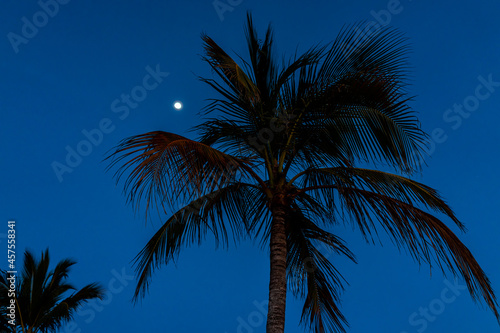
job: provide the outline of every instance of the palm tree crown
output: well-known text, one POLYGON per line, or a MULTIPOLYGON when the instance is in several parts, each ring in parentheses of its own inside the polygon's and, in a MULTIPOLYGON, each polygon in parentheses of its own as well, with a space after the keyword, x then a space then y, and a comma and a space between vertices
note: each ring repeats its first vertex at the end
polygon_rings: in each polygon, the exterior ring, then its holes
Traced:
MULTIPOLYGON (((24 267, 17 281, 15 304, 16 308, 16 328, 5 321, 0 323, 3 332, 44 333, 55 332, 72 319, 77 309, 89 300, 97 298, 102 299, 104 295, 104 289, 95 283, 90 284, 77 291, 74 286, 66 282, 70 268, 77 262, 70 259, 65 259, 59 262, 53 270, 49 271, 49 265, 50 261, 48 249, 41 254, 41 258, 38 262, 30 251, 26 251, 24 257, 24 267), (69 291, 73 291, 71 295, 65 296, 69 291)), ((1 274, 0 279, 0 310, 3 319, 7 318, 6 313, 11 298, 8 297, 9 283, 7 279, 7 274, 1 274)))
POLYGON ((397 30, 387 29, 362 35, 356 34, 356 26, 344 28, 333 43, 316 47, 279 65, 274 58, 272 31, 269 27, 264 38, 259 40, 249 14, 246 27, 249 60, 239 59, 239 64, 208 36, 202 36, 206 53, 205 59, 219 80, 200 78, 220 94, 220 98, 211 100, 204 111, 205 121, 195 128, 199 136, 196 141, 170 132, 155 131, 125 139, 111 155, 111 166, 118 165, 117 178, 125 177, 125 189, 129 200, 137 205, 144 199, 147 205, 171 209, 173 213, 137 256, 136 263, 138 282, 135 297, 145 294, 153 271, 178 255, 182 245, 202 241, 208 231, 223 244, 246 235, 259 238, 269 247, 271 268, 267 332, 283 332, 287 288, 304 300, 302 323, 314 332, 343 331, 346 321, 339 308, 340 292, 343 288, 343 277, 324 254, 325 248, 354 260, 353 255, 338 236, 330 232, 340 220, 356 225, 367 240, 377 239, 379 231, 385 231, 398 247, 406 248, 417 262, 438 263, 441 268, 463 277, 473 298, 483 298, 498 318, 497 305, 493 291, 485 274, 469 251, 442 221, 427 211, 444 214, 463 230, 463 225, 435 190, 406 177, 419 170, 425 136, 408 104, 410 98, 405 94, 406 56, 408 49, 405 38, 397 30), (394 169, 396 174, 358 167, 366 162, 383 164, 394 169), (175 209, 180 202, 184 208, 175 209))

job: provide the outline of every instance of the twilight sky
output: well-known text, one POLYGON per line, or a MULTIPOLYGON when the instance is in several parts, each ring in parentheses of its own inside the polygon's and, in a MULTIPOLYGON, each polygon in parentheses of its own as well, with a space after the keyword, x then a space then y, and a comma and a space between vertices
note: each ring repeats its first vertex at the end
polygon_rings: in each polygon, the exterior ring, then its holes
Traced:
MULTIPOLYGON (((143 211, 135 214, 102 162, 104 154, 123 138, 157 129, 192 136, 187 130, 200 122, 198 112, 214 93, 195 77, 211 75, 208 65, 202 62, 201 32, 207 33, 228 51, 246 55, 243 28, 246 11, 251 10, 260 33, 272 21, 279 54, 290 54, 333 39, 344 24, 365 20, 376 25, 391 25, 403 31, 412 43, 410 94, 417 96, 411 106, 417 111, 424 130, 435 138, 429 144, 428 166, 416 179, 440 190, 470 231, 460 236, 490 277, 493 287, 500 295, 500 225, 497 212, 500 184, 499 170, 500 44, 499 1, 487 0, 476 2, 402 0, 376 1, 252 1, 248 0, 186 1, 95 1, 45 0, 3 2, 0 24, 0 85, 1 197, 0 253, 6 253, 7 220, 17 220, 18 266, 26 247, 38 254, 48 246, 54 263, 69 256, 78 260, 69 279, 79 287, 96 280, 109 289, 106 300, 87 305, 62 332, 265 332, 264 306, 267 298, 269 275, 267 252, 251 241, 215 251, 213 240, 184 250, 176 264, 161 268, 154 276, 148 296, 134 306, 131 301, 135 286, 131 261, 163 221, 155 215, 151 223, 145 224, 143 211), (185 103, 181 112, 172 107, 176 99, 185 103)), ((350 284, 343 296, 343 309, 353 333, 376 332, 396 333, 433 332, 498 332, 499 328, 492 313, 472 301, 461 280, 445 279, 438 269, 418 265, 385 240, 383 247, 365 244, 359 232, 340 225, 334 232, 344 238, 359 260, 357 266, 341 258, 330 257, 350 284)), ((288 297, 286 331, 291 333, 304 331, 298 324, 302 303, 288 297)), ((0 267, 5 268, 7 258, 0 260, 0 267)))

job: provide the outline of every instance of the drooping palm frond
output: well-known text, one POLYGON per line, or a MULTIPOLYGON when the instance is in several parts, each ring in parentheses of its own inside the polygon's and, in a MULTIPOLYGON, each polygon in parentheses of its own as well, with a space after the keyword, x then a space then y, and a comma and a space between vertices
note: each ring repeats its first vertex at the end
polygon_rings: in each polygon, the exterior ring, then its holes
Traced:
POLYGON ((327 168, 312 170, 304 174, 304 187, 301 191, 332 196, 335 192, 343 209, 348 213, 366 238, 378 236, 378 224, 386 232, 397 247, 406 249, 418 263, 425 262, 432 266, 435 262, 445 275, 445 267, 454 275, 459 275, 464 278, 471 296, 476 300, 482 298, 492 310, 497 318, 500 318, 497 308, 498 304, 489 280, 484 272, 465 245, 458 238, 443 222, 436 217, 418 208, 419 205, 448 216, 463 230, 463 225, 455 216, 453 212, 434 189, 401 176, 373 170, 350 168, 327 168))
POLYGON ((153 202, 162 206, 166 202, 173 205, 179 198, 189 200, 214 190, 241 178, 246 174, 251 173, 250 162, 243 159, 239 159, 199 142, 191 140, 179 135, 160 131, 156 131, 132 137, 122 142, 108 158, 113 160, 109 167, 122 163, 115 175, 118 181, 126 172, 130 171, 125 181, 125 190, 129 195, 128 199, 138 206, 141 199, 145 198, 147 204, 146 211, 153 202))
POLYGON ((179 253, 182 245, 188 245, 194 243, 200 244, 205 237, 208 230, 213 235, 217 246, 220 242, 226 247, 230 236, 236 241, 247 234, 252 228, 252 224, 266 214, 267 207, 255 203, 261 202, 261 191, 255 191, 255 185, 238 182, 224 187, 202 196, 184 206, 173 214, 154 235, 138 255, 135 260, 138 283, 134 296, 136 300, 147 291, 152 273, 162 264, 166 264, 170 261, 175 259, 179 253))
POLYGON ((431 187, 402 176, 377 170, 349 167, 335 167, 331 168, 310 169, 299 174, 297 178, 302 177, 300 183, 302 188, 314 188, 331 201, 336 201, 332 193, 337 192, 337 187, 330 188, 329 185, 336 186, 340 184, 354 188, 364 189, 390 197, 394 198, 414 206, 421 206, 444 214, 454 221, 461 230, 465 232, 465 227, 457 218, 452 210, 437 191, 431 187))
POLYGON ((343 289, 344 280, 341 274, 314 243, 321 243, 328 251, 327 256, 333 253, 344 255, 355 262, 354 255, 348 250, 343 241, 334 235, 321 229, 308 218, 297 208, 289 213, 288 218, 287 242, 288 246, 287 257, 287 274, 292 293, 297 296, 305 299, 301 321, 307 328, 316 333, 333 332, 345 332, 346 319, 341 312, 339 307, 340 299, 340 293, 343 289))

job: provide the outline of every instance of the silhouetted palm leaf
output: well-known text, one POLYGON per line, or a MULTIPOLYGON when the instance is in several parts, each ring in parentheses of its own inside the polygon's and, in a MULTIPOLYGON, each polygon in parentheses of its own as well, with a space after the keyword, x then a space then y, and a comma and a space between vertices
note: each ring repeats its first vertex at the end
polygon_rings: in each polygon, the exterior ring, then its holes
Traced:
POLYGON ((137 272, 139 279, 134 298, 144 294, 147 290, 152 273, 161 264, 165 264, 174 259, 178 255, 182 245, 187 245, 193 243, 200 243, 205 238, 207 231, 211 232, 218 245, 219 241, 225 247, 228 243, 229 237, 233 236, 235 241, 246 235, 254 220, 261 219, 267 207, 254 204, 262 200, 258 197, 259 192, 253 191, 254 185, 239 183, 231 184, 196 199, 186 205, 173 214, 155 234, 136 258, 137 272))

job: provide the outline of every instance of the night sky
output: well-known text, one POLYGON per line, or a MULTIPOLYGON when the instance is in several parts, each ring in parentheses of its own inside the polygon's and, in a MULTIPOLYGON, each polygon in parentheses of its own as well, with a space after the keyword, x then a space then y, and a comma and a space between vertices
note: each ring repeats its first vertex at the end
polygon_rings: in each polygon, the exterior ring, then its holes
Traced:
MULTIPOLYGON (((18 266, 22 260, 21 252, 28 247, 38 255, 49 246, 53 264, 67 256, 77 260, 69 278, 78 288, 93 281, 102 283, 108 290, 106 300, 86 305, 62 332, 265 332, 265 315, 269 276, 268 251, 249 241, 217 251, 210 236, 203 245, 185 248, 177 262, 161 269, 154 275, 149 294, 135 306, 131 301, 135 286, 131 261, 166 218, 155 216, 146 225, 143 210, 135 213, 103 161, 105 154, 123 138, 157 129, 195 138, 188 130, 201 122, 198 114, 209 98, 218 96, 196 77, 211 77, 209 66, 202 61, 201 33, 207 33, 227 51, 246 56, 243 28, 246 12, 251 10, 260 33, 272 22, 279 57, 333 40, 343 25, 365 20, 373 26, 394 26, 406 34, 412 46, 409 94, 416 96, 412 104, 425 130, 433 139, 429 142, 427 166, 415 179, 438 189, 469 229, 465 235, 452 225, 487 273, 495 290, 500 293, 498 197, 500 187, 499 166, 500 76, 499 1, 488 0, 476 2, 402 0, 376 1, 261 1, 239 0, 196 1, 40 1, 3 1, 0 25, 0 88, 1 196, 0 253, 6 253, 7 220, 17 220, 18 266), (179 111, 172 108, 175 100, 183 101, 184 108, 179 111)), ((341 225, 332 231, 342 237, 357 256, 357 266, 343 258, 330 257, 350 284, 343 295, 342 309, 350 324, 350 333, 381 332, 499 332, 499 328, 492 312, 472 301, 460 280, 446 279, 436 267, 419 266, 382 236, 383 246, 366 244, 358 231, 341 225)), ((286 332, 302 332, 299 322, 302 303, 288 296, 286 332)), ((0 266, 6 268, 6 254, 0 266)))

